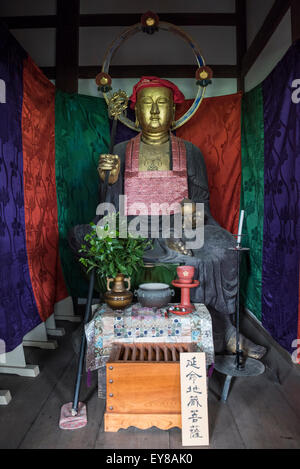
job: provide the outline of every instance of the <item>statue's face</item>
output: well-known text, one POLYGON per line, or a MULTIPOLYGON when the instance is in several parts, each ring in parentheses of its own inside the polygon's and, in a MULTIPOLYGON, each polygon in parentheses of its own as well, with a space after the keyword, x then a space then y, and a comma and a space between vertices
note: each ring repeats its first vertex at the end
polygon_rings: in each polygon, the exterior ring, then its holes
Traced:
POLYGON ((173 94, 171 89, 164 87, 146 87, 139 92, 137 98, 136 109, 135 107, 137 117, 142 130, 151 133, 157 133, 169 130, 171 126, 174 116, 175 108, 173 100, 173 94))

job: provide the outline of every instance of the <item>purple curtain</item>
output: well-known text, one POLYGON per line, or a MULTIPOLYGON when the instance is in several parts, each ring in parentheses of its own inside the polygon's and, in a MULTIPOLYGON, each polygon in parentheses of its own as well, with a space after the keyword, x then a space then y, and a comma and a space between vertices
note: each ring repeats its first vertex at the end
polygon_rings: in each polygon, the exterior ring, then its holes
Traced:
POLYGON ((11 351, 22 342, 23 336, 41 322, 32 288, 29 271, 26 247, 23 184, 22 130, 21 126, 23 91, 23 61, 26 57, 25 53, 5 28, 0 25, 0 76, 6 86, 6 103, 0 103, 0 339, 5 342, 6 352, 11 351))
MULTIPOLYGON (((114 144, 116 145, 117 144, 130 139, 136 136, 137 132, 133 130, 130 129, 119 121, 118 120, 117 125, 116 136, 114 144)), ((127 117, 134 122, 135 120, 135 112, 129 108, 127 110, 127 117)), ((112 125, 112 120, 110 120, 110 128, 112 125)))
POLYGON ((300 41, 294 44, 268 77, 263 81, 264 123, 265 140, 264 181, 265 186, 264 205, 263 253, 262 262, 263 267, 262 278, 262 322, 264 326, 279 343, 288 351, 292 351, 291 344, 297 337, 299 272, 300 232, 299 214, 300 210, 300 104, 292 103, 292 94, 295 90, 292 86, 293 81, 300 78, 300 41))

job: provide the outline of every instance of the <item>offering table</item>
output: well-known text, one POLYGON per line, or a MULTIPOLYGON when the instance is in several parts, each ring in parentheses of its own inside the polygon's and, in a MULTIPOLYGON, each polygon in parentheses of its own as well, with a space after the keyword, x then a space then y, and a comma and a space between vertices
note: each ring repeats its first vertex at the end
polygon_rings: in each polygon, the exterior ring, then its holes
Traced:
POLYGON ((86 367, 88 371, 98 370, 98 398, 106 398, 106 364, 108 360, 114 343, 194 343, 197 351, 202 351, 206 353, 206 365, 208 369, 214 362, 214 350, 211 317, 209 312, 204 304, 195 304, 195 311, 182 316, 167 312, 167 308, 146 308, 136 303, 123 310, 113 310, 105 304, 93 305, 93 318, 85 327, 87 342, 86 367))

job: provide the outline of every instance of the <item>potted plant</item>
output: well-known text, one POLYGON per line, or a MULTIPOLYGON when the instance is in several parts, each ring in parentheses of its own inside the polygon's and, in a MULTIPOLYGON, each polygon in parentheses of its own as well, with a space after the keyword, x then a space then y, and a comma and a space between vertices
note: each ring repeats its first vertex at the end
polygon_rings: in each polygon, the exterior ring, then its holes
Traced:
POLYGON ((108 221, 105 225, 97 225, 91 224, 91 231, 84 238, 85 242, 79 251, 83 256, 78 260, 85 268, 87 275, 93 269, 95 269, 96 278, 98 281, 98 289, 103 292, 106 291, 107 279, 116 278, 117 275, 122 274, 131 279, 131 284, 133 287, 144 266, 143 257, 144 251, 151 243, 151 241, 140 237, 136 238, 129 235, 125 238, 119 237, 119 230, 114 228, 118 223, 118 215, 112 227, 108 221))

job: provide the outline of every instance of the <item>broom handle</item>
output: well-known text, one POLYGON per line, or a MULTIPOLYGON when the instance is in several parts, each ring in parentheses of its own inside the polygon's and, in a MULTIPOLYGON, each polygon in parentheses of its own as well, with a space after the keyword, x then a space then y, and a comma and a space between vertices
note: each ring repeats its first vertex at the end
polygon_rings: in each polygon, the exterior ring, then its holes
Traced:
POLYGON ((111 134, 110 145, 109 149, 109 153, 111 154, 113 150, 116 133, 117 127, 117 118, 114 118, 113 120, 111 134))
MULTIPOLYGON (((112 154, 114 146, 115 136, 116 136, 117 122, 117 118, 114 118, 113 121, 112 126, 110 143, 109 150, 109 154, 112 154)), ((108 184, 110 172, 108 169, 105 174, 105 195, 107 192, 108 188, 108 184)), ((106 195, 105 198, 106 200, 106 195)))
MULTIPOLYGON (((86 342, 85 329, 83 328, 81 343, 79 359, 78 364, 76 381, 75 386, 74 397, 72 407, 72 413, 77 415, 78 411, 78 405, 81 382, 84 357, 86 342)), ((91 306, 93 294, 95 275, 94 268, 91 272, 87 302, 85 312, 84 321, 84 325, 87 324, 90 316, 91 306)))
MULTIPOLYGON (((80 353, 78 364, 76 381, 75 386, 74 397, 72 405, 72 412, 77 416, 78 410, 79 394, 80 390, 84 357, 86 342, 85 330, 83 329, 81 344, 80 353)), ((91 272, 88 295, 85 313, 84 320, 84 326, 88 321, 90 316, 91 306, 94 286, 95 274, 94 268, 91 272)), ((117 118, 114 118, 113 121, 111 133, 111 139, 110 143, 109 152, 111 154, 113 150, 116 133, 117 125, 117 118)), ((105 178, 105 192, 107 192, 109 179, 110 171, 106 171, 105 178)))

